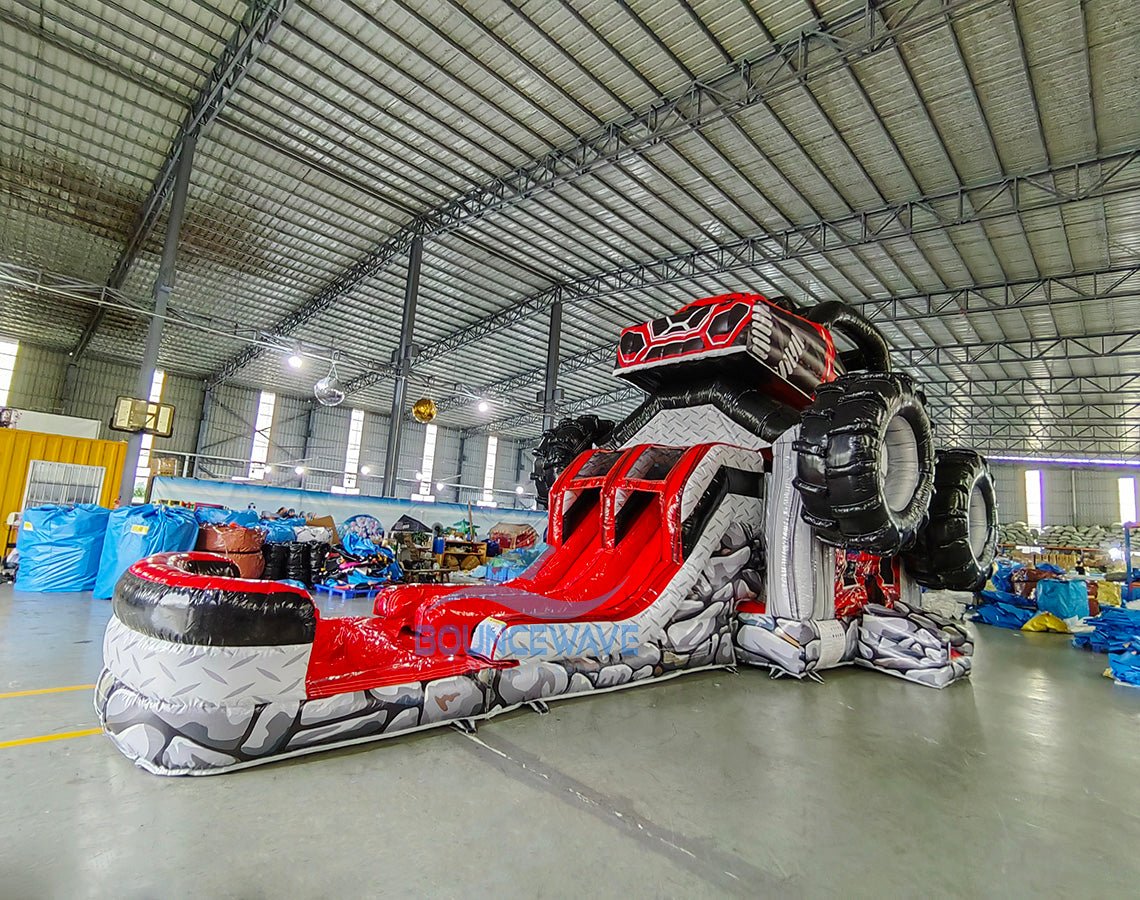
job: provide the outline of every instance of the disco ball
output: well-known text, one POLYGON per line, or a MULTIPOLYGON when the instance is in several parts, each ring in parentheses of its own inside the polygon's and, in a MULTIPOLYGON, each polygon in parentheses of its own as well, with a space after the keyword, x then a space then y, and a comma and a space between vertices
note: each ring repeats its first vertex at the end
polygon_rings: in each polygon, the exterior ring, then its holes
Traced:
POLYGON ((330 373, 329 375, 319 380, 314 387, 314 395, 320 404, 326 406, 336 406, 342 403, 347 396, 343 386, 334 373, 330 373))
POLYGON ((432 422, 438 416, 438 408, 436 403, 432 398, 424 397, 416 401, 412 408, 413 417, 419 422, 424 424, 432 422))

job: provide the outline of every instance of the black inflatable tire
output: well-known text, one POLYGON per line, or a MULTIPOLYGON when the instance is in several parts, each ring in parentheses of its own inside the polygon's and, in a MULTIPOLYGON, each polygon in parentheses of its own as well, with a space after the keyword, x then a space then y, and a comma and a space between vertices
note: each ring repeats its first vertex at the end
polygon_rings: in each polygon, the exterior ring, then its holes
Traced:
POLYGON ((799 309, 796 303, 786 296, 782 295, 772 296, 767 298, 770 303, 780 308, 797 315, 800 313, 799 309))
POLYGON ((888 345, 880 332, 870 321, 855 309, 840 301, 826 301, 811 308, 805 317, 810 321, 825 326, 849 339, 856 347, 857 353, 853 355, 843 354, 845 365, 860 367, 872 372, 890 372, 892 369, 888 345))
POLYGON ((917 398, 910 378, 902 373, 853 373, 819 387, 814 403, 803 413, 800 435, 794 446, 797 452, 797 475, 795 483, 803 501, 802 517, 825 543, 881 555, 894 555, 912 544, 928 510, 933 484, 934 454, 932 428, 924 407, 917 398))
POLYGON ((987 461, 977 452, 967 449, 950 449, 936 454, 934 489, 927 521, 920 530, 912 551, 904 555, 904 564, 908 573, 922 586, 935 589, 979 591, 991 575, 998 541, 998 527, 996 493, 987 461))
POLYGON ((535 483, 538 506, 547 507, 550 490, 558 475, 578 454, 607 440, 614 429, 614 423, 591 414, 575 418, 563 418, 551 429, 543 433, 538 446, 533 452, 536 460, 531 480, 535 483))

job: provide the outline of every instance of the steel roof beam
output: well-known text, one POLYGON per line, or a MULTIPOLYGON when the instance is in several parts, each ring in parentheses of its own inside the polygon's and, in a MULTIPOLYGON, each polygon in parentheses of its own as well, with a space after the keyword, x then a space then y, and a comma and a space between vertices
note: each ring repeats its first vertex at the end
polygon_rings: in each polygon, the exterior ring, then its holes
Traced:
MULTIPOLYGON (((618 390, 599 394, 562 404, 558 410, 558 416, 567 416, 594 411, 623 402, 634 400, 640 402, 646 395, 640 388, 627 387, 618 390)), ((524 412, 501 419, 482 423, 463 430, 468 434, 488 434, 501 432, 529 424, 541 425, 543 413, 541 409, 524 412)))
MULTIPOLYGON (((1048 396, 1023 393, 996 395, 1014 402, 982 404, 967 392, 972 384, 925 383, 920 386, 926 391, 931 408, 939 419, 938 424, 957 427, 959 418, 987 421, 1019 421, 1031 419, 1041 424, 1074 419, 1077 412, 1093 412, 1095 421, 1118 421, 1140 414, 1140 376, 1113 376, 1125 386, 1114 392, 1100 390, 1105 384, 1096 385, 1097 379, 1092 379, 1098 393, 1119 398, 1116 402, 1079 402, 1063 399, 1085 397, 1089 394, 1082 390, 1084 379, 1058 379, 1058 393, 1048 396), (1038 405, 1047 401, 1049 406, 1038 405)), ((640 400, 645 394, 638 389, 625 387, 562 404, 557 412, 559 417, 589 412, 629 400, 640 400)), ((543 415, 538 411, 527 411, 504 418, 483 423, 466 430, 478 433, 489 433, 537 422, 543 415)), ((981 395, 987 400, 994 395, 981 395)))
POLYGON ((976 399, 1009 397, 1031 400, 1043 399, 1050 400, 1056 397, 1102 395, 1131 396, 1140 393, 1140 374, 1123 375, 1083 376, 1055 376, 974 380, 964 382, 927 382, 921 386, 930 399, 945 397, 960 397, 976 399))
MULTIPOLYGON (((1040 209, 1054 208, 1075 202, 1140 191, 1140 150, 1131 150, 1055 168, 995 179, 870 210, 861 210, 840 218, 793 227, 769 236, 748 238, 595 274, 532 294, 511 307, 491 314, 422 349, 419 361, 425 363, 538 315, 557 301, 568 303, 747 268, 782 260, 809 257, 833 249, 848 248, 1040 209)), ((390 374, 379 369, 348 384, 349 393, 364 389, 390 374)))
MULTIPOLYGON (((998 0, 942 0, 936 13, 914 15, 925 3, 921 0, 878 3, 879 11, 887 25, 858 8, 828 25, 800 33, 754 59, 743 59, 718 78, 693 81, 680 93, 659 97, 634 113, 592 131, 569 146, 555 150, 421 215, 383 242, 272 330, 284 335, 325 311, 366 279, 379 272, 408 248, 415 237, 434 237, 479 220, 492 213, 606 167, 637 158, 655 146, 707 126, 849 63, 941 26, 953 17, 993 6, 998 0), (831 48, 827 54, 813 53, 817 45, 831 48)), ((236 373, 259 354, 249 349, 233 358, 209 380, 215 385, 236 373)))
MULTIPOLYGON (((963 424, 1034 424, 1044 427, 1065 423, 1076 425, 1115 425, 1140 416, 1140 401, 1109 403, 1054 402, 1047 406, 1036 405, 1031 397, 1025 402, 987 406, 973 403, 967 398, 943 396, 929 398, 938 431, 959 429, 963 424)), ((561 405, 558 416, 568 416, 595 411, 627 401, 641 401, 646 394, 636 387, 624 387, 583 398, 561 405)), ((541 410, 530 410, 467 428, 467 433, 493 433, 537 423, 543 418, 541 410)), ((1132 398, 1140 397, 1140 392, 1133 392, 1132 398)))
MULTIPOLYGON (((61 33, 54 32, 24 20, 10 11, 0 9, 0 21, 46 44, 53 46, 67 54, 81 59, 89 64, 167 101, 178 103, 183 102, 183 97, 175 91, 158 81, 133 71, 115 60, 109 59, 64 37, 61 33)), ((49 12, 43 11, 44 18, 66 28, 95 43, 97 39, 87 30, 61 21, 49 12)), ((140 61, 126 48, 117 48, 116 53, 140 61)), ((12 59, 17 57, 11 45, 6 45, 7 49, 13 50, 12 59)), ((170 80, 177 80, 176 76, 164 73, 170 80)), ((83 80, 84 87, 92 87, 89 81, 83 80)), ((78 77, 71 72, 72 79, 78 77)))
MULTIPOLYGON (((988 312, 1103 300, 1111 301, 1134 298, 1140 295, 1140 265, 1127 265, 1098 270, 1088 270, 1067 274, 918 293, 855 303, 868 317, 888 323, 935 318, 955 318, 977 312, 988 312)), ((559 368, 559 377, 615 359, 617 341, 610 341, 578 353, 562 362, 559 368)), ((507 396, 541 379, 545 370, 536 368, 473 390, 478 396, 507 396)), ((467 405, 471 394, 456 394, 439 401, 440 412, 467 405)), ((380 380, 370 372, 348 386, 351 392, 380 380)), ((645 284, 631 285, 627 289, 638 289, 660 283, 647 280, 645 284)))
MULTIPOLYGON (((223 50, 181 123, 147 197, 137 215, 129 237, 107 279, 107 286, 115 290, 122 287, 132 266, 153 230, 174 184, 174 176, 188 139, 196 138, 218 115, 266 43, 271 40, 274 32, 294 0, 250 0, 246 13, 223 50)), ((71 355, 76 359, 83 355, 104 319, 105 313, 101 308, 91 320, 71 355)))
POLYGON ((1140 447, 1140 425, 1123 426, 1071 425, 1062 422, 1047 427, 1018 425, 1013 423, 968 423, 953 431, 954 441, 976 447, 983 452, 1012 453, 1077 453, 1089 455, 1133 455, 1140 447))
POLYGON ((1140 331, 1123 331, 1068 337, 1052 337, 1010 341, 1006 340, 964 343, 934 347, 915 347, 898 351, 904 360, 911 365, 930 363, 934 365, 976 365, 992 363, 1035 363, 1052 360, 1071 360, 1133 357, 1140 356, 1140 331))

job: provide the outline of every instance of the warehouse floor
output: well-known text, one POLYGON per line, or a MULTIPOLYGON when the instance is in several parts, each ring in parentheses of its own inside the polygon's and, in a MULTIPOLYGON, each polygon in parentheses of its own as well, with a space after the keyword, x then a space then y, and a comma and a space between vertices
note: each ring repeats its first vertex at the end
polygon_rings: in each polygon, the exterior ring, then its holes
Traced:
POLYGON ((771 680, 758 670, 698 674, 670 683, 555 705, 546 717, 523 710, 482 725, 476 738, 444 730, 205 779, 163 779, 136 769, 97 733, 37 743, 23 739, 95 728, 90 689, 10 697, 15 692, 91 684, 98 675, 108 604, 82 595, 20 595, 3 585, 0 597, 0 894, 7 897, 330 896, 507 894, 518 895, 1055 896, 1094 889, 1099 896, 1133 896, 1140 873, 1140 778, 1136 777, 1140 694, 1099 677, 1105 659, 1065 647, 1066 638, 982 629, 973 681, 939 692, 850 668, 829 673, 825 685, 771 680))

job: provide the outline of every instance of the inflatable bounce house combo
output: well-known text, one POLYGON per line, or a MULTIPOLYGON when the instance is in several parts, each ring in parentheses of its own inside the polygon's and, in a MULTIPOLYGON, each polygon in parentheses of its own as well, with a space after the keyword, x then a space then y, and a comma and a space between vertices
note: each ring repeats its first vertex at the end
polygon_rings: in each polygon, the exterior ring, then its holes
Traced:
POLYGON ((615 374, 648 392, 642 406, 616 426, 591 416, 559 422, 538 447, 535 479, 549 507, 548 548, 522 576, 506 584, 392 586, 379 594, 371 617, 322 618, 306 591, 282 583, 240 579, 231 563, 206 553, 161 554, 132 565, 116 585, 95 704, 106 732, 121 751, 145 769, 160 774, 207 774, 452 723, 470 730, 476 721, 525 704, 542 711, 547 700, 606 691, 741 662, 767 668, 775 675, 816 678, 825 668, 855 664, 938 688, 970 674, 972 645, 964 629, 917 608, 918 586, 973 590, 988 577, 997 539, 994 487, 984 458, 966 448, 935 452, 931 423, 910 377, 892 371, 886 341, 866 319, 842 303, 822 303, 801 314, 786 300, 734 294, 692 302, 675 314, 628 328, 621 334, 615 374))

